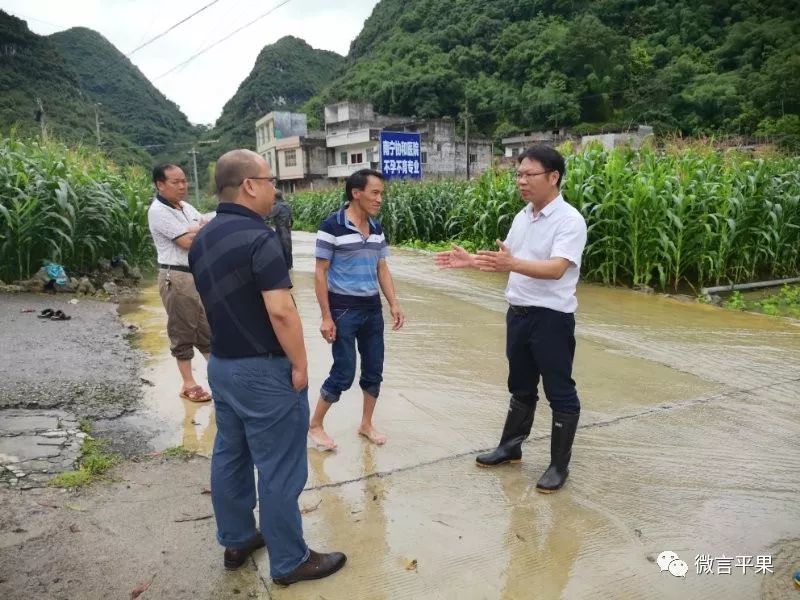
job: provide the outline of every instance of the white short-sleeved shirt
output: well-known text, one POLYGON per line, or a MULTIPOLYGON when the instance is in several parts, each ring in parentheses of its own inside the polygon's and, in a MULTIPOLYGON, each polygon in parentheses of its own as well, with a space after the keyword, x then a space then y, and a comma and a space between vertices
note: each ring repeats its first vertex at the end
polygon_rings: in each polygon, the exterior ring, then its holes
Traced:
POLYGON ((175 208, 166 201, 161 199, 157 196, 152 202, 148 211, 148 218, 149 228, 156 248, 158 264, 188 266, 188 250, 182 248, 174 241, 186 233, 189 225, 200 222, 202 217, 196 209, 186 202, 182 202, 180 209, 175 208))
POLYGON ((505 242, 512 256, 526 260, 545 260, 558 257, 567 259, 571 263, 562 277, 557 280, 539 279, 512 272, 509 277, 505 295, 509 304, 517 306, 536 306, 573 314, 577 308, 576 288, 578 282, 582 255, 587 239, 586 223, 579 211, 570 205, 560 195, 534 217, 532 203, 528 205, 515 216, 505 242))

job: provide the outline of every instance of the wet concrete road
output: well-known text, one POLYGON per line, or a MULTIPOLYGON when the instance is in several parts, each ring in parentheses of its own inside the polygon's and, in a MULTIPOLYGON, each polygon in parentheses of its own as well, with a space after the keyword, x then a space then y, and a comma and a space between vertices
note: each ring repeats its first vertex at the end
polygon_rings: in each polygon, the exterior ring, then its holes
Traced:
MULTIPOLYGON (((258 553, 254 562, 267 595, 273 598, 689 598, 782 598, 794 593, 790 576, 800 565, 800 410, 800 329, 791 322, 586 285, 579 290, 578 345, 575 369, 583 410, 567 487, 555 495, 538 495, 532 487, 549 462, 550 411, 541 402, 531 438, 525 445, 523 464, 491 470, 476 469, 472 456, 496 444, 508 406, 505 385, 503 276, 459 271, 436 271, 429 256, 395 249, 390 264, 408 320, 403 332, 388 332, 385 381, 377 413, 377 426, 390 437, 386 447, 372 447, 356 434, 361 407, 360 390, 350 390, 330 413, 326 426, 340 446, 334 454, 309 450, 309 481, 301 503, 311 510, 304 516, 305 534, 312 548, 344 550, 350 558, 344 571, 329 579, 282 589, 270 584, 266 554, 258 553), (770 556, 774 573, 757 574, 755 567, 731 567, 731 574, 716 574, 725 561, 712 564, 713 574, 697 574, 695 556, 751 557, 770 556), (655 559, 664 550, 674 551, 689 567, 685 579, 660 571, 655 559)), ((166 349, 163 312, 154 289, 141 309, 124 317, 143 326, 143 347, 152 357, 143 376, 156 384, 145 391, 150 412, 141 422, 160 423, 155 443, 164 447, 179 444, 209 454, 213 438, 213 409, 179 400, 177 371, 166 349)), ((296 232, 294 282, 309 353, 312 403, 330 365, 329 348, 317 333, 319 318, 313 291, 313 236, 296 232)))

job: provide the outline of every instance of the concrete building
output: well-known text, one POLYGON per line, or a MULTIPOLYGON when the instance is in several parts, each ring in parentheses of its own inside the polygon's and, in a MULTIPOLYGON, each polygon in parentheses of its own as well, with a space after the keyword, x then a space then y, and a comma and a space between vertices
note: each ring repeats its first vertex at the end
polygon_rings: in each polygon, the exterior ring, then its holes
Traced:
POLYGON ((596 135, 588 135, 582 136, 580 144, 583 148, 588 144, 594 142, 600 142, 608 150, 612 149, 619 146, 629 146, 636 149, 640 147, 646 138, 653 136, 653 128, 650 126, 639 125, 635 131, 615 132, 596 135))
POLYGON ((583 147, 592 142, 600 142, 607 150, 618 146, 629 145, 634 148, 639 148, 646 137, 653 136, 653 127, 639 125, 635 131, 623 131, 611 132, 594 135, 576 136, 564 127, 548 131, 536 131, 503 138, 501 142, 504 148, 504 159, 513 161, 525 149, 536 144, 546 144, 555 146, 566 141, 572 141, 579 148, 583 147))
MULTIPOLYGON (((362 168, 381 169, 379 145, 380 131, 417 132, 421 134, 422 179, 465 178, 467 169, 467 152, 464 140, 456 135, 455 122, 451 119, 416 119, 401 117, 390 117, 377 114, 371 104, 363 103, 342 102, 325 107, 326 139, 328 150, 328 175, 332 178, 343 178, 362 168)), ((492 143, 487 138, 471 138, 469 151, 471 176, 478 175, 491 166, 492 143)))
POLYGON ((502 138, 501 142, 504 148, 504 158, 509 159, 515 159, 523 151, 529 147, 538 144, 557 145, 565 141, 573 139, 564 127, 546 131, 535 131, 524 133, 518 135, 502 138))
POLYGON ((380 157, 378 145, 382 118, 375 114, 372 105, 348 102, 335 103, 324 107, 325 123, 325 134, 327 149, 327 174, 329 178, 336 179, 346 178, 355 171, 365 168, 380 169, 380 157))
POLYGON ((280 111, 275 111, 267 114, 256 122, 256 151, 266 159, 277 179, 276 186, 286 192, 293 192, 299 189, 312 188, 327 181, 327 166, 325 136, 323 132, 308 132, 306 114, 280 111))
MULTIPOLYGON (((420 120, 408 119, 386 123, 385 129, 392 131, 417 132, 421 134, 422 180, 457 179, 465 179, 467 174, 467 151, 464 138, 457 136, 454 121, 449 118, 420 120)), ((477 176, 492 166, 493 143, 488 138, 470 136, 469 144, 470 178, 477 176)))

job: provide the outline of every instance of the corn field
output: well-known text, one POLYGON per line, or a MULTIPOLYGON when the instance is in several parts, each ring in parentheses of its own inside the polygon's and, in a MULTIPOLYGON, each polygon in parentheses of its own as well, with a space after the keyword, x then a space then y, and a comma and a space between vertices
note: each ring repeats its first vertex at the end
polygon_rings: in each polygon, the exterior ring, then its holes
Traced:
MULTIPOLYGON (((800 159, 781 157, 755 159, 741 154, 720 152, 705 146, 666 150, 618 148, 610 151, 592 145, 581 152, 567 154, 567 174, 562 189, 565 199, 579 209, 588 223, 588 240, 582 270, 585 279, 609 284, 648 285, 666 290, 797 275, 800 271, 800 159)), ((380 218, 391 244, 464 240, 485 248, 495 248, 494 239, 504 239, 514 215, 523 207, 511 171, 488 172, 475 182, 388 183, 380 218)), ((299 193, 290 199, 296 220, 313 228, 343 202, 343 191, 299 193)))
POLYGON ((69 150, 60 144, 18 140, 13 137, 0 139, 0 278, 6 281, 27 278, 49 260, 64 265, 69 275, 93 268, 99 259, 122 255, 132 264, 141 264, 154 256, 147 221, 147 211, 152 195, 152 186, 145 172, 135 168, 118 169, 101 156, 85 149, 69 150))

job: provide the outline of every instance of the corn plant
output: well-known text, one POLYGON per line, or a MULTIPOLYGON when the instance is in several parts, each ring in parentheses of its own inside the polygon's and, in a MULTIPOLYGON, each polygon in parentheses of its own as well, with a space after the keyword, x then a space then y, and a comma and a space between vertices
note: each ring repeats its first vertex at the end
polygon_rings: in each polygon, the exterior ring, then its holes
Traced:
POLYGON ((133 168, 119 169, 101 156, 85 149, 70 150, 56 143, 44 144, 19 140, 13 137, 0 139, 0 278, 13 280, 27 277, 51 260, 63 264, 69 272, 78 273, 91 268, 99 259, 122 255, 132 264, 141 264, 152 259, 153 250, 147 225, 147 209, 152 196, 151 185, 143 171, 133 168))
MULTIPOLYGON (((648 285, 668 289, 732 283, 760 278, 796 275, 800 272, 800 159, 784 157, 754 158, 743 154, 718 152, 709 145, 698 144, 680 147, 607 150, 597 144, 567 155, 567 174, 562 186, 563 194, 585 217, 589 234, 581 268, 584 278, 609 284, 648 285)), ((390 183, 387 187, 381 218, 391 243, 437 244, 451 240, 466 240, 477 247, 492 248, 496 238, 504 238, 515 214, 523 207, 511 170, 486 173, 474 182, 390 183)), ((302 193, 290 199, 297 217, 314 227, 343 202, 343 191, 302 193)))

